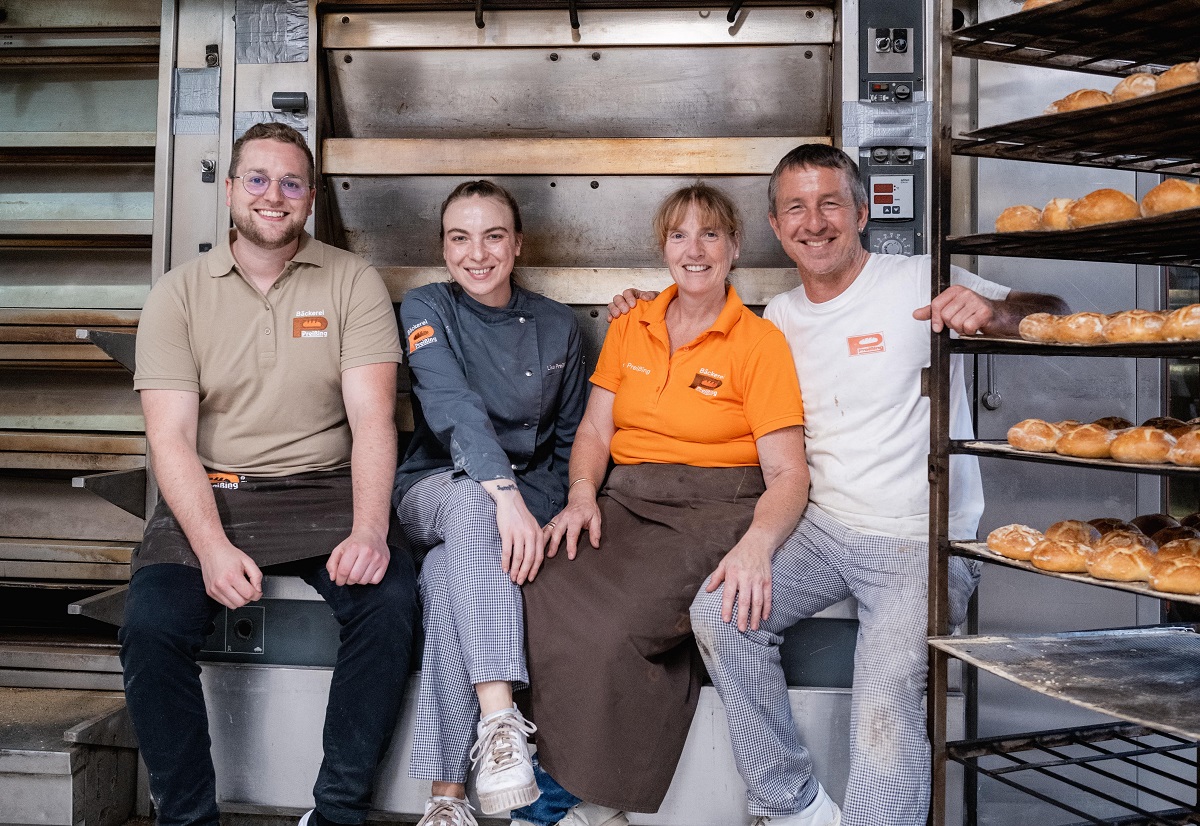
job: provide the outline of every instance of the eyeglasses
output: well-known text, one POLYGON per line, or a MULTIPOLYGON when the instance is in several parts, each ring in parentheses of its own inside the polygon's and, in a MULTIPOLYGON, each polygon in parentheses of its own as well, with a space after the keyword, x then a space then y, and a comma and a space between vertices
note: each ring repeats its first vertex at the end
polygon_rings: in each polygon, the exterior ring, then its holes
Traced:
POLYGON ((300 199, 306 196, 310 186, 295 176, 286 176, 276 179, 257 173, 253 173, 245 175, 232 177, 241 179, 245 191, 252 196, 260 196, 266 193, 272 181, 278 181, 281 194, 290 199, 300 199))

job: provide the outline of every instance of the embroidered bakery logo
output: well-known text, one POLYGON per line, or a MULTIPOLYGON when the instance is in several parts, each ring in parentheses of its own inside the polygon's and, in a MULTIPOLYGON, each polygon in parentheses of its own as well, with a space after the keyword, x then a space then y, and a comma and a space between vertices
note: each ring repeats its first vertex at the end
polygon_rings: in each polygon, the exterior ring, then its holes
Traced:
POLYGON ((406 333, 408 342, 408 349, 410 354, 416 351, 426 345, 436 341, 435 329, 429 324, 426 319, 406 329, 406 333))
POLYGON ((309 311, 296 311, 296 316, 293 320, 293 338, 328 338, 328 323, 323 310, 309 311))
POLYGON ((701 368, 696 375, 689 387, 695 389, 702 394, 711 397, 716 397, 718 388, 723 384, 724 376, 716 373, 705 368, 701 368))
POLYGON ((207 474, 211 487, 230 490, 237 490, 241 481, 245 478, 235 474, 219 472, 213 472, 207 474))
POLYGON ((855 356, 883 352, 886 350, 882 332, 848 337, 847 339, 850 356, 855 356))

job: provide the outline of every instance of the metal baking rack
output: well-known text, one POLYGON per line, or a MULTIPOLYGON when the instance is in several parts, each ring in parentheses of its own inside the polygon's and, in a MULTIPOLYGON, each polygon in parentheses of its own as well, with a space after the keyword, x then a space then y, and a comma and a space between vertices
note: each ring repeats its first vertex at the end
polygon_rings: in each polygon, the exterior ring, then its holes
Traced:
POLYGON ((952 339, 951 351, 979 355, 993 354, 1055 356, 1159 358, 1184 359, 1200 358, 1200 341, 1126 343, 1114 344, 1067 344, 1025 341, 1020 339, 982 336, 952 339))
POLYGON ((1200 45, 1200 18, 1193 0, 1063 0, 1034 10, 1021 12, 951 32, 948 37, 955 56, 1114 75, 1148 71, 1157 73, 1174 64, 1196 60, 1200 45))
POLYGON ((1200 605, 1200 595, 1188 595, 1157 591, 1144 582, 1127 582, 1099 579, 1084 573, 1067 573, 1047 571, 1034 566, 1031 562, 1007 558, 989 549, 984 542, 951 542, 951 551, 957 555, 1006 566, 1038 574, 1077 582, 1089 585, 1126 591, 1159 599, 1200 605))
POLYGON ((1200 125, 1200 84, 1193 84, 1158 94, 1077 111, 1035 117, 975 130, 954 141, 954 152, 959 155, 1200 176, 1200 143, 1195 137, 1200 125))
POLYGON ((1195 798, 1195 786, 1180 781, 1179 776, 1197 776, 1196 743, 1132 723, 1120 722, 1080 728, 963 741, 949 745, 947 755, 971 772, 1021 790, 1080 819, 1079 824, 1110 824, 1114 826, 1174 826, 1198 823, 1191 801, 1195 798), (1125 791, 1123 798, 1105 794, 1096 800, 1093 784, 1100 779, 1125 791), (1150 808, 1150 801, 1158 801, 1169 809, 1150 808))
POLYGON ((950 453, 968 454, 985 457, 995 457, 1043 463, 1078 466, 1135 473, 1166 475, 1193 475, 1200 474, 1200 467, 1188 467, 1165 463, 1132 463, 1120 462, 1110 459, 1094 459, 1066 456, 1058 454, 1019 450, 1001 440, 951 440, 950 445, 950 453))

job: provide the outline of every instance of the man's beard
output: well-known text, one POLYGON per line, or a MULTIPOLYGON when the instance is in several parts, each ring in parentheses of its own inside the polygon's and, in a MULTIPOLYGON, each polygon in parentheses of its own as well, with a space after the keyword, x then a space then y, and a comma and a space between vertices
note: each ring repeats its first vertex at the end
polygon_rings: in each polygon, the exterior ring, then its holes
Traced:
POLYGON ((254 222, 252 211, 248 209, 243 213, 232 211, 232 220, 239 237, 244 239, 265 250, 275 250, 283 248, 291 244, 303 235, 305 231, 303 222, 296 223, 289 221, 286 225, 281 225, 282 235, 271 237, 265 236, 254 222))

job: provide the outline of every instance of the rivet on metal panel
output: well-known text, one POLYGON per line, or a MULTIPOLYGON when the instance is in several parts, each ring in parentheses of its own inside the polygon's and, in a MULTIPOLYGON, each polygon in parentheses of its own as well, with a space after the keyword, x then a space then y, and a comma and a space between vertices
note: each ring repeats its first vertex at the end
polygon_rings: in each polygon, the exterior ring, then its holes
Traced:
POLYGON ((807 59, 812 59, 814 53, 810 50, 806 50, 804 53, 804 57, 807 59))
POLYGON ((343 57, 344 62, 348 64, 353 62, 353 58, 352 55, 348 54, 343 57))
POLYGON ((598 52, 593 52, 591 55, 591 59, 594 61, 599 61, 601 58, 601 54, 598 52))
POLYGON ((599 314, 599 310, 593 309, 589 311, 589 316, 592 318, 598 318, 599 314))
POLYGON ((555 188, 556 186, 556 182, 552 181, 548 184, 551 188, 555 188))
POLYGON ((593 189, 598 189, 599 187, 599 182, 596 180, 592 180, 590 183, 590 187, 593 189))
POLYGON ((812 19, 815 15, 815 13, 811 10, 807 10, 809 11, 806 11, 805 15, 807 19, 812 19))
POLYGON ((340 19, 342 24, 347 24, 350 22, 350 18, 348 16, 344 16, 340 19))
POLYGON ((348 181, 343 181, 341 184, 341 188, 344 190, 350 190, 351 186, 350 182, 348 181))
POLYGON ((559 59, 559 54, 557 53, 552 53, 549 55, 549 59, 553 62, 557 62, 559 59))

